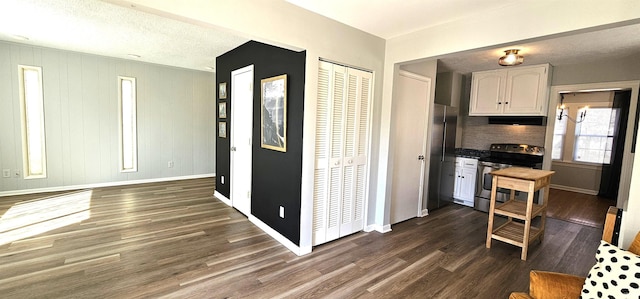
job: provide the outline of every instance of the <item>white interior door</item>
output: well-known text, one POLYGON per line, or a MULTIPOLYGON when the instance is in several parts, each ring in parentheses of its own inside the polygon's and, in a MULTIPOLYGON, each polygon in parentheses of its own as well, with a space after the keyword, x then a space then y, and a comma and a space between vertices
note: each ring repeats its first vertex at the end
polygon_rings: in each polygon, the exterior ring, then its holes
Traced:
POLYGON ((252 157, 251 146, 252 142, 253 100, 253 65, 232 71, 231 88, 231 117, 230 144, 231 148, 230 167, 230 174, 231 178, 230 185, 230 198, 232 206, 247 216, 251 214, 251 177, 252 157))
POLYGON ((393 141, 394 145, 393 162, 393 170, 390 219, 391 224, 397 223, 418 216, 421 212, 424 170, 424 159, 426 148, 426 123, 431 84, 428 78, 401 71, 397 81, 397 90, 393 102, 393 141), (423 159, 419 160, 420 155, 423 159))

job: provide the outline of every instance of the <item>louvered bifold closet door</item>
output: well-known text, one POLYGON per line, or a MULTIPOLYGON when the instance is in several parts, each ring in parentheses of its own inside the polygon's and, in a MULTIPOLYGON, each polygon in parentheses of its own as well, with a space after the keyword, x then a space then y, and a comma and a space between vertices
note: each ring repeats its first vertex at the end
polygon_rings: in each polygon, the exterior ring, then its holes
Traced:
POLYGON ((368 138, 369 128, 371 74, 326 62, 320 62, 317 106, 314 187, 314 229, 313 244, 317 245, 362 230, 364 225, 364 203, 366 199, 368 138))
POLYGON ((347 73, 347 90, 345 108, 344 154, 342 161, 343 167, 343 193, 340 237, 362 230, 364 226, 364 208, 366 196, 366 185, 367 179, 366 172, 368 141, 370 88, 371 82, 371 73, 348 68, 347 73))

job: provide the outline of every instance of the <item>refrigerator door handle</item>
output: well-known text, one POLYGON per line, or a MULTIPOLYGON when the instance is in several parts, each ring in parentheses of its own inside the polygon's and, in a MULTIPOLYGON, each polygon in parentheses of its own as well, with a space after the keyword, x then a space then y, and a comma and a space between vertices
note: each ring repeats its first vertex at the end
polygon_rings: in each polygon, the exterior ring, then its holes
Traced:
POLYGON ((442 152, 441 161, 445 161, 446 145, 447 145, 446 143, 447 125, 446 120, 443 124, 443 128, 442 145, 442 152))

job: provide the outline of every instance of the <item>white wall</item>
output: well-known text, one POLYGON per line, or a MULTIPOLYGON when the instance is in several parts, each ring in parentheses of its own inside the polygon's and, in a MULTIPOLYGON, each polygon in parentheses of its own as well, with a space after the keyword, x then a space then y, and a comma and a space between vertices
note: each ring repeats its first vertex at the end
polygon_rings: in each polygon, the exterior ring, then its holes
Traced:
POLYGON ((215 114, 214 74, 210 73, 45 48, 0 42, 0 169, 22 169, 22 154, 18 81, 18 64, 41 66, 43 71, 47 164, 48 177, 44 179, 0 178, 0 195, 18 193, 25 190, 42 189, 59 189, 70 186, 97 185, 106 183, 199 175, 212 175, 215 170, 215 114), (138 123, 138 173, 119 173, 118 114, 117 79, 119 75, 137 77, 138 123), (174 161, 175 167, 167 168, 168 161, 174 161))

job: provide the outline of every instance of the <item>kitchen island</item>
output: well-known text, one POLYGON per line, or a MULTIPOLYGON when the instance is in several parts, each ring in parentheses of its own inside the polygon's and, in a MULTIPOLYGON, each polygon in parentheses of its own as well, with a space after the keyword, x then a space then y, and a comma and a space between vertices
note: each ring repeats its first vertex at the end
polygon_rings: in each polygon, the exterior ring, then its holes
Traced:
POLYGON ((487 234, 486 247, 490 249, 493 238, 522 248, 521 259, 526 260, 529 243, 536 239, 543 240, 547 206, 549 191, 550 177, 556 172, 552 171, 515 167, 511 167, 491 172, 492 178, 492 187, 487 234), (510 193, 509 201, 496 205, 496 193, 498 188, 509 189, 510 193), (507 222, 496 228, 493 228, 495 214, 509 217, 507 222), (543 188, 544 188, 544 199, 542 204, 534 203, 534 193, 543 188), (515 191, 527 192, 527 201, 515 200, 515 191), (534 228, 531 224, 532 218, 541 217, 539 226, 534 228))

